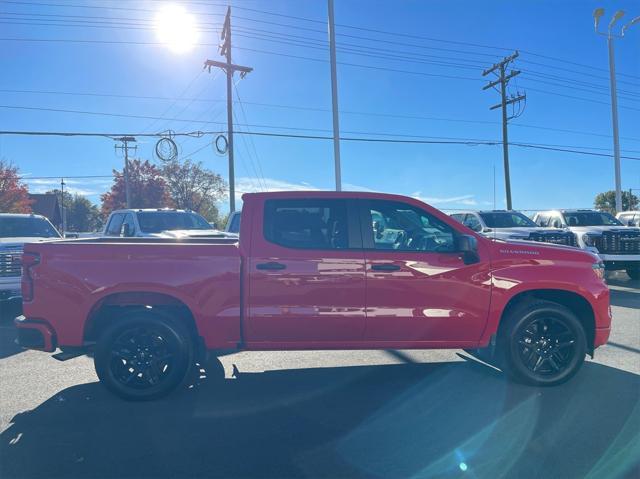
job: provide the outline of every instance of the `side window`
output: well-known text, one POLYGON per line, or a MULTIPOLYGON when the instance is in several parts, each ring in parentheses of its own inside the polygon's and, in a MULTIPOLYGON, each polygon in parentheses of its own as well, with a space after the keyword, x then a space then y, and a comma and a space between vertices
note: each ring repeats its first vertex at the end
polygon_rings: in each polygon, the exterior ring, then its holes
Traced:
POLYGON ((106 230, 106 234, 109 236, 119 236, 120 234, 123 221, 124 217, 124 214, 119 213, 112 215, 106 230))
POLYGON ((465 215, 460 213, 456 213, 451 215, 452 218, 461 223, 463 223, 465 215))
POLYGON ((543 227, 547 227, 548 225, 549 215, 547 214, 540 214, 536 217, 536 221, 535 221, 539 226, 543 227))
POLYGON ((421 209, 405 203, 380 200, 373 200, 369 202, 374 244, 374 249, 385 250, 435 252, 450 252, 455 250, 455 236, 454 231, 450 226, 421 209))
POLYGON ((290 248, 309 249, 345 249, 349 246, 346 201, 337 199, 291 199, 289 200, 269 200, 265 202, 264 223, 264 235, 266 240, 279 245, 290 248))
POLYGON ((467 214, 465 218, 464 225, 477 232, 479 232, 482 230, 482 226, 476 215, 472 214, 467 214))
POLYGON ((555 228, 562 228, 562 221, 559 215, 554 215, 550 217, 549 226, 555 228))
POLYGON ((131 213, 127 213, 125 217, 122 226, 121 231, 124 233, 124 231, 125 225, 128 229, 128 234, 124 234, 122 235, 124 236, 128 236, 130 237, 135 235, 135 224, 133 216, 131 213))

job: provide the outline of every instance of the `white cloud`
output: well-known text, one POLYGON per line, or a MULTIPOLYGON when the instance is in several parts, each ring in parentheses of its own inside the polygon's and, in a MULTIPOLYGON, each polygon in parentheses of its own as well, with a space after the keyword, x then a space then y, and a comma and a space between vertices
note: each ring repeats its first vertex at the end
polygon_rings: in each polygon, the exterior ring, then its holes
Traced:
MULTIPOLYGON (((94 196, 99 195, 107 190, 113 181, 109 179, 103 179, 89 178, 84 180, 65 180, 65 191, 71 194, 77 194, 85 196, 94 196)), ((30 193, 43 193, 55 189, 60 189, 61 185, 59 179, 31 179, 25 178, 24 181, 29 187, 30 193)))
POLYGON ((267 191, 271 192, 278 191, 308 191, 319 190, 319 188, 306 182, 295 183, 269 178, 261 178, 241 177, 236 180, 236 198, 240 199, 243 193, 249 193, 267 191))
POLYGON ((452 197, 430 197, 422 196, 421 192, 414 192, 411 196, 415 198, 428 204, 436 205, 439 204, 457 204, 469 206, 474 206, 478 204, 478 203, 475 199, 474 195, 464 195, 452 197))

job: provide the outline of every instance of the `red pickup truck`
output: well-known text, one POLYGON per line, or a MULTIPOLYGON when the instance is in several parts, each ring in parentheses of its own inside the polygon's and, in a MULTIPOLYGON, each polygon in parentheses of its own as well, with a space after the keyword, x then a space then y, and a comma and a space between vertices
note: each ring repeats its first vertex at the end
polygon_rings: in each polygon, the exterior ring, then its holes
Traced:
POLYGON ((565 381, 578 371, 585 357, 608 340, 611 321, 608 289, 603 280, 604 267, 594 254, 569 247, 518 241, 507 242, 482 237, 441 212, 415 199, 388 194, 331 192, 246 193, 239 239, 181 239, 115 238, 67 240, 25 246, 22 285, 24 316, 16 321, 22 346, 51 352, 61 348, 60 359, 91 352, 99 378, 109 390, 127 399, 148 399, 162 396, 182 383, 200 355, 216 356, 231 350, 288 350, 476 348, 516 380, 535 385, 554 385, 565 381))

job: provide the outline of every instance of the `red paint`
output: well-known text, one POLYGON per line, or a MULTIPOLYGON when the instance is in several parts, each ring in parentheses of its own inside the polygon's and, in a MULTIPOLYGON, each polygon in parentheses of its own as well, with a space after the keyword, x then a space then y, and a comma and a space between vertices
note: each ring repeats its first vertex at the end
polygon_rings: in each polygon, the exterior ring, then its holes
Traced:
MULTIPOLYGON (((572 248, 521 242, 505 243, 484 238, 431 207, 410 198, 372 193, 283 192, 245 195, 239 244, 150 243, 95 240, 65 241, 27 245, 24 252, 38 254, 41 262, 29 268, 33 287, 33 300, 24 303, 25 317, 46 321, 59 346, 83 346, 87 329, 102 305, 181 304, 191 312, 198 332, 209 349, 243 348, 249 350, 289 349, 460 348, 485 347, 496 332, 505 307, 516 295, 537 290, 559 290, 581 296, 592 309, 596 328, 594 348, 607 342, 610 326, 608 287, 591 271, 596 258, 589 253, 572 248), (285 248, 263 238, 263 210, 265 199, 319 198, 384 199, 408 203, 435 216, 458 232, 476 237, 478 244, 478 263, 465 265, 460 253, 397 252, 392 250, 304 250, 285 248), (258 270, 257 265, 272 262, 284 264, 284 270, 258 270), (400 267, 397 271, 373 271, 372 266, 390 263, 400 267)), ((41 323, 25 323, 19 327, 40 327, 41 323)))

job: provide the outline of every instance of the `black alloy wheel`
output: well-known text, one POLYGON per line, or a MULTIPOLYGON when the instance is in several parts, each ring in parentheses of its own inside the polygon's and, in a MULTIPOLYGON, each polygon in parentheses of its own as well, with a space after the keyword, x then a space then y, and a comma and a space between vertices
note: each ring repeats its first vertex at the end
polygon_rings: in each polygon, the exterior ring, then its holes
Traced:
POLYGON ((502 359, 501 366, 513 379, 526 384, 540 386, 550 386, 563 383, 577 373, 584 361, 587 348, 587 339, 583 325, 571 310, 560 304, 543 300, 537 300, 517 306, 509 312, 500 330, 499 343, 502 359))
POLYGON ((187 330, 180 322, 156 313, 139 312, 130 314, 116 320, 102 335, 98 343, 94 359, 96 371, 100 380, 110 391, 127 400, 144 400, 155 399, 167 394, 178 386, 186 377, 190 367, 194 362, 194 351, 193 342, 187 330))

